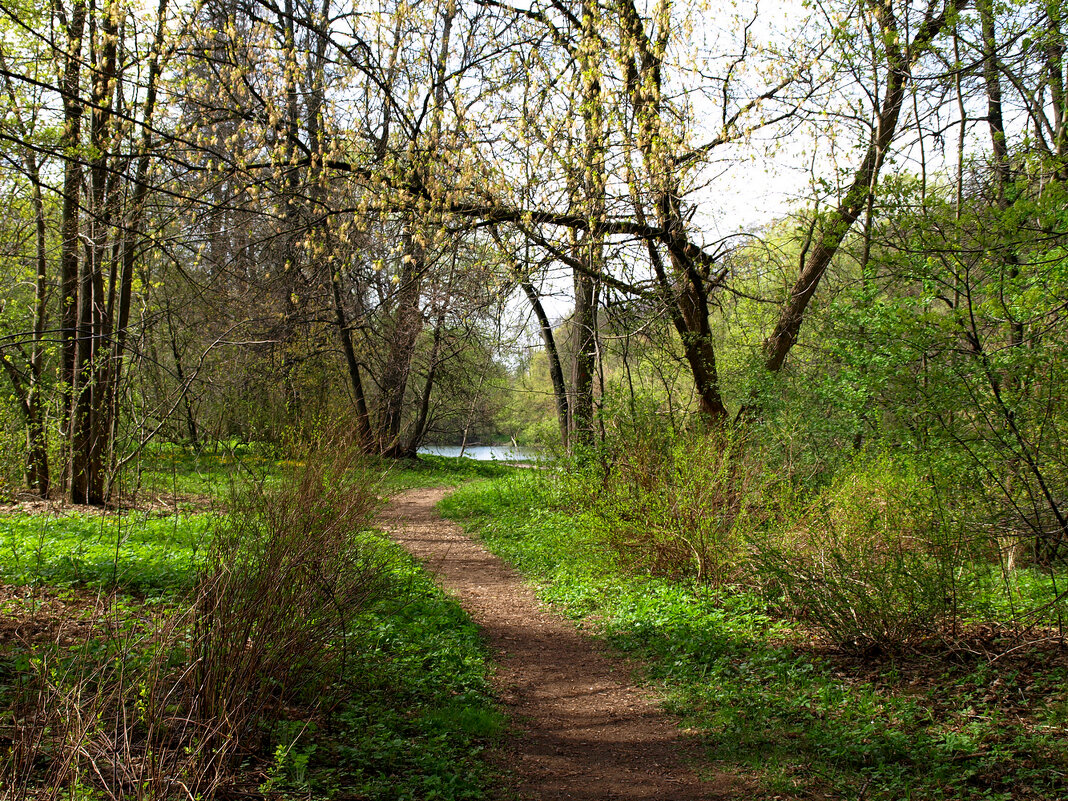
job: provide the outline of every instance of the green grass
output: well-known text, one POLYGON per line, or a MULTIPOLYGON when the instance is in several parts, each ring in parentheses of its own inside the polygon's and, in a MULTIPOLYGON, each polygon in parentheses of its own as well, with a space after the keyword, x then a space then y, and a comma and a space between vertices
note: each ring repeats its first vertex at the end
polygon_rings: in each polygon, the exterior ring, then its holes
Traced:
POLYGON ((347 673, 354 693, 336 713, 326 729, 310 741, 316 747, 309 768, 308 790, 326 796, 342 787, 362 798, 387 800, 426 799, 482 799, 494 775, 482 758, 485 748, 503 732, 505 723, 491 696, 485 652, 476 629, 456 602, 446 596, 411 559, 405 556, 395 563, 393 580, 402 592, 362 615, 356 623, 361 647, 347 673))
POLYGON ((423 454, 413 460, 383 460, 379 462, 383 475, 383 486, 386 491, 395 492, 407 489, 446 486, 458 486, 471 480, 503 477, 514 473, 521 469, 490 461, 480 461, 467 458, 456 458, 423 454))
MULTIPOLYGON (((120 491, 127 492, 136 489, 141 498, 159 497, 167 504, 183 509, 190 507, 192 499, 214 499, 226 502, 234 488, 248 481, 270 481, 284 469, 300 464, 276 449, 254 444, 223 443, 216 447, 196 452, 187 447, 163 444, 143 454, 129 472, 120 491)), ((368 458, 375 471, 382 475, 381 491, 390 494, 407 489, 459 485, 475 479, 496 478, 512 474, 520 468, 494 462, 423 454, 416 459, 397 460, 368 458)))
POLYGON ((1065 626, 1068 622, 1068 572, 1062 564, 1053 569, 1040 569, 1032 567, 1017 568, 1007 576, 994 566, 976 572, 972 579, 975 589, 969 617, 974 621, 1026 619, 1028 623, 1052 627, 1065 626))
POLYGON ((117 514, 12 515, 0 517, 0 581, 16 585, 41 584, 64 587, 78 585, 149 595, 166 594, 192 586, 207 551, 211 516, 207 514, 185 514, 158 516, 137 512, 117 514))
POLYGON ((1062 662, 1033 659, 993 663, 966 653, 873 663, 824 655, 809 645, 806 632, 774 618, 761 599, 741 588, 726 591, 623 572, 600 544, 605 523, 589 511, 576 510, 551 476, 520 472, 506 478, 466 485, 442 503, 444 513, 479 534, 490 549, 510 561, 540 586, 542 596, 597 630, 619 649, 649 659, 649 680, 666 688, 669 707, 702 736, 711 763, 753 778, 767 793, 791 796, 831 793, 832 797, 876 799, 1060 799, 1068 796, 1068 711, 1064 691, 1068 677, 1062 662))
POLYGON ((119 487, 120 495, 135 491, 142 498, 160 497, 169 505, 173 503, 182 508, 194 499, 226 499, 235 488, 250 480, 261 481, 275 474, 292 462, 276 449, 264 445, 231 442, 218 444, 198 452, 186 447, 164 443, 147 450, 128 466, 119 487))

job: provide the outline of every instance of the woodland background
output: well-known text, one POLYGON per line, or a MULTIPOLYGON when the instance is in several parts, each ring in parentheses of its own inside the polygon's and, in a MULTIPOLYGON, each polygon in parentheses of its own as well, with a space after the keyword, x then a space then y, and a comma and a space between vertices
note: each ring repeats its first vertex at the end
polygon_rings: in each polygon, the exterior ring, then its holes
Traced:
MULTIPOLYGON (((1068 544, 1068 86, 1065 9, 1059 0, 816 0, 732 4, 623 0, 381 0, 211 0, 138 4, 122 0, 0 1, 0 365, 0 490, 9 500, 50 499, 101 507, 135 503, 164 454, 210 458, 258 449, 279 463, 300 462, 326 431, 342 432, 368 465, 415 455, 421 443, 516 441, 557 455, 558 484, 522 496, 542 509, 592 509, 598 554, 611 554, 613 570, 759 598, 773 614, 801 622, 836 650, 872 658, 935 647, 986 653, 1063 642, 1068 544)), ((349 462, 306 480, 281 507, 339 509, 335 485, 353 490, 349 462)), ((236 535, 217 537, 216 566, 271 534, 236 535)), ((354 521, 366 523, 375 503, 365 487, 354 521)), ((315 541, 302 552, 335 553, 336 541, 315 541)))

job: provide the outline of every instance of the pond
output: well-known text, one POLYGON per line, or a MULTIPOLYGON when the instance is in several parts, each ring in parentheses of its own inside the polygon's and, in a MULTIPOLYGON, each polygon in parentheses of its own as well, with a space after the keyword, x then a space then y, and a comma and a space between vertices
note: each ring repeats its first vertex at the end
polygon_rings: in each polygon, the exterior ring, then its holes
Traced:
MULTIPOLYGON (((462 455, 466 458, 481 461, 535 461, 540 455, 536 450, 520 448, 505 444, 506 445, 470 445, 464 448, 462 455)), ((450 457, 461 457, 461 446, 433 445, 428 445, 419 448, 417 453, 450 457)))

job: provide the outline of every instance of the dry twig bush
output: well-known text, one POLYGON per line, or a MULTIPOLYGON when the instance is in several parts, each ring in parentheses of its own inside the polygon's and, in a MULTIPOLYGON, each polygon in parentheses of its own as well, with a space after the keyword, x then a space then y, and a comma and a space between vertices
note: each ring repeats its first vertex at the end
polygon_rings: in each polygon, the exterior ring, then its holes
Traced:
POLYGON ((349 447, 312 455, 279 479, 261 483, 240 494, 215 527, 212 556, 191 597, 171 609, 147 616, 143 607, 114 598, 96 612, 86 634, 77 643, 35 647, 20 666, 13 690, 10 725, 0 736, 7 741, 0 778, 5 799, 91 797, 114 799, 210 798, 247 780, 238 766, 262 753, 270 724, 298 706, 307 714, 340 695, 337 684, 352 645, 354 615, 388 590, 386 556, 366 528, 377 505, 376 482, 349 447))

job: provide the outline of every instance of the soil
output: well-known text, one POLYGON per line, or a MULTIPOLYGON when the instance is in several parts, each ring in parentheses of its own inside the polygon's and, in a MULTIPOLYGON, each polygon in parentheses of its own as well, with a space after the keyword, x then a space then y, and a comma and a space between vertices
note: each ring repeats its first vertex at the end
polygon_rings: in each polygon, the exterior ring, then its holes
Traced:
POLYGON ((215 499, 207 495, 159 493, 145 492, 137 495, 122 496, 114 502, 104 506, 73 504, 59 498, 43 499, 29 495, 12 500, 0 500, 0 515, 48 515, 57 516, 69 514, 79 514, 91 516, 101 516, 113 514, 117 511, 134 511, 163 516, 173 514, 179 509, 188 512, 204 512, 226 510, 215 499))
POLYGON ((495 685, 515 730, 499 750, 500 765, 514 777, 514 786, 500 789, 499 799, 579 799, 584 801, 639 800, 688 801, 753 797, 738 778, 724 774, 706 775, 702 782, 688 763, 694 760, 698 745, 686 739, 649 693, 628 681, 634 665, 613 655, 565 619, 542 606, 531 589, 515 571, 434 511, 435 504, 448 492, 443 489, 417 489, 397 496, 380 515, 380 522, 392 537, 417 557, 459 601, 481 629, 496 665, 495 685))
POLYGON ((66 647, 86 642, 106 624, 110 622, 108 615, 110 596, 94 591, 81 589, 57 590, 46 587, 32 588, 0 584, 0 654, 14 643, 21 649, 34 649, 50 644, 66 647))

